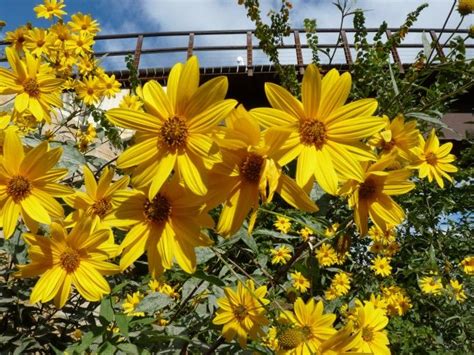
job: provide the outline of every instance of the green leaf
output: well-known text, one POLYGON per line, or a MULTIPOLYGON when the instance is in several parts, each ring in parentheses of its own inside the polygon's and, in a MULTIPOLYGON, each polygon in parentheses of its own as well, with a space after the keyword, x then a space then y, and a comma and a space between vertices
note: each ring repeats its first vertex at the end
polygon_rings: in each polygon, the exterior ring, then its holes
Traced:
POLYGON ((397 97, 399 95, 399 91, 397 83, 394 76, 391 63, 389 61, 388 66, 389 70, 391 79, 394 92, 397 97))
POLYGON ((449 127, 438 118, 436 118, 427 114, 419 112, 410 112, 405 114, 406 117, 410 117, 419 119, 432 123, 436 124, 444 128, 449 129, 451 129, 449 127))
POLYGON ((173 302, 173 299, 166 295, 158 292, 154 292, 146 296, 135 309, 136 312, 144 312, 152 314, 161 309, 162 309, 173 302))
POLYGON ((132 354, 132 355, 140 353, 136 345, 129 343, 122 343, 117 346, 117 348, 120 350, 126 353, 127 354, 132 354))
POLYGON ((127 337, 128 337, 129 319, 129 318, 127 315, 123 314, 116 314, 115 317, 115 321, 120 330, 121 333, 127 337))
POLYGON ((197 270, 193 275, 194 277, 207 281, 211 284, 222 287, 226 286, 225 285, 225 284, 219 277, 212 275, 210 275, 201 270, 197 270))
POLYGON ((112 307, 111 300, 110 298, 104 298, 101 302, 100 311, 99 316, 104 319, 109 323, 113 321, 114 319, 114 311, 112 307))

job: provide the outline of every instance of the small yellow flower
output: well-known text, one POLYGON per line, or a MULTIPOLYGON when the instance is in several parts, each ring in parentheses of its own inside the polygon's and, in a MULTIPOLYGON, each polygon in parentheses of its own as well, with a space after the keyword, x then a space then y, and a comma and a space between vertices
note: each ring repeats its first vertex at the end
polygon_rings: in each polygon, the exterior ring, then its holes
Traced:
POLYGON ((340 272, 335 275, 331 281, 330 288, 326 292, 325 296, 328 300, 336 298, 344 295, 348 293, 350 289, 350 282, 351 282, 349 274, 345 272, 340 272))
POLYGON ((325 237, 328 238, 332 238, 336 235, 340 225, 339 223, 335 223, 325 229, 325 237))
POLYGON ((384 314, 383 310, 376 308, 373 303, 365 301, 365 304, 357 307, 357 319, 356 323, 361 331, 361 341, 358 346, 354 350, 357 352, 367 354, 390 354, 390 351, 388 347, 389 343, 386 330, 384 330, 388 323, 388 319, 384 314))
POLYGON ((54 16, 61 19, 63 15, 66 15, 66 11, 62 10, 65 6, 63 0, 44 0, 44 3, 36 6, 34 10, 37 14, 37 18, 44 18, 48 20, 52 19, 54 16))
POLYGON ((281 232, 286 234, 287 233, 288 233, 291 228, 291 223, 289 219, 285 217, 279 216, 277 216, 277 219, 274 224, 275 228, 281 232))
POLYGON ((455 300, 459 302, 460 303, 464 302, 467 298, 467 297, 463 289, 463 284, 458 282, 457 280, 450 280, 450 284, 455 300))
POLYGON ((465 273, 468 275, 474 275, 474 256, 468 256, 463 259, 460 264, 463 268, 464 273, 465 273))
POLYGON ((128 294, 127 295, 127 300, 122 305, 122 307, 124 311, 124 313, 132 317, 137 316, 137 317, 141 317, 145 316, 145 312, 136 312, 135 310, 141 301, 144 297, 139 291, 132 293, 132 295, 128 294))
POLYGON ((289 274, 293 282, 293 287, 302 293, 306 292, 310 286, 310 284, 309 280, 304 277, 300 272, 297 271, 289 274))
POLYGON ((276 351, 278 348, 278 340, 277 335, 278 331, 276 327, 272 326, 271 328, 270 326, 266 335, 262 340, 262 344, 266 346, 268 348, 273 351, 276 351))
POLYGON ((78 144, 79 150, 83 153, 87 151, 88 146, 92 143, 97 136, 96 130, 93 124, 88 124, 87 129, 86 127, 85 131, 80 130, 78 133, 78 144))
POLYGON ((423 293, 429 294, 438 295, 442 292, 443 288, 443 286, 440 278, 436 276, 425 276, 420 279, 419 284, 420 288, 423 293))
POLYGON ((143 111, 143 103, 140 98, 139 96, 135 95, 128 94, 123 97, 119 105, 119 108, 123 108, 138 111, 143 111))
POLYGON ((271 251, 272 257, 271 263, 274 264, 281 264, 283 265, 287 263, 287 261, 291 259, 291 249, 286 246, 281 246, 278 248, 269 250, 271 251))
POLYGON ((374 271, 375 275, 379 275, 383 277, 389 276, 391 274, 392 268, 390 265, 390 258, 378 256, 372 261, 372 265, 370 268, 374 271))
POLYGON ((308 241, 311 236, 313 236, 313 231, 307 227, 306 227, 299 229, 298 234, 300 235, 304 242, 308 241))
POLYGON ((336 264, 338 260, 338 256, 336 250, 330 245, 326 243, 323 243, 320 248, 316 251, 316 257, 318 261, 319 265, 324 267, 329 266, 336 264))
POLYGON ((474 11, 474 0, 459 0, 458 3, 458 12, 463 16, 464 16, 468 15, 474 11))
POLYGON ((78 82, 75 88, 78 96, 81 100, 83 100, 86 105, 93 105, 99 102, 99 101, 103 96, 103 87, 98 78, 94 76, 90 76, 85 78, 78 82))

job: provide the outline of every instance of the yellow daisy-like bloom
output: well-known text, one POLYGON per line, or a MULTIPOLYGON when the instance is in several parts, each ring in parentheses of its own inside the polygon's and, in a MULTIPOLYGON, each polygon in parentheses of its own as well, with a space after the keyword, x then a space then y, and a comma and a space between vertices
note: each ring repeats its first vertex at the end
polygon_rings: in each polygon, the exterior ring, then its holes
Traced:
POLYGON ((127 234, 121 245, 123 251, 120 266, 122 270, 126 269, 146 251, 148 256, 148 265, 151 276, 155 278, 162 274, 167 269, 171 269, 174 257, 182 269, 189 273, 194 273, 196 268, 196 260, 195 247, 212 245, 212 241, 209 237, 201 232, 201 227, 212 228, 213 222, 209 215, 201 211, 202 201, 191 194, 178 183, 178 179, 174 179, 170 182, 167 182, 151 200, 147 190, 116 191, 115 198, 117 205, 110 220, 110 224, 118 227, 122 226, 126 227, 133 226, 127 234))
POLYGON ((307 227, 302 227, 298 232, 298 233, 301 237, 304 242, 308 241, 310 237, 314 235, 313 231, 307 227))
POLYGON ((106 261, 116 252, 117 246, 109 242, 109 234, 108 230, 94 229, 92 220, 88 219, 77 224, 69 233, 60 225, 56 223, 51 223, 51 237, 47 237, 25 233, 23 237, 28 245, 28 252, 32 263, 25 265, 19 265, 18 277, 32 277, 41 275, 30 296, 30 303, 47 302, 53 299, 57 308, 63 307, 69 296, 72 285, 87 301, 98 301, 105 295, 110 293, 110 286, 102 275, 110 275, 119 271, 119 267, 106 261))
POLYGON ((333 324, 336 318, 335 314, 323 314, 324 308, 322 301, 317 302, 312 298, 305 304, 301 298, 297 298, 294 304, 294 311, 285 311, 278 317, 281 323, 290 325, 290 328, 283 331, 278 335, 278 342, 280 350, 284 353, 293 355, 302 354, 319 354, 318 349, 322 343, 336 333, 333 324))
POLYGON ((85 56, 89 55, 92 51, 92 47, 95 42, 93 39, 93 35, 86 32, 81 32, 78 34, 72 34, 69 40, 65 41, 65 49, 73 52, 77 56, 85 56))
POLYGON ((19 51, 23 50, 23 48, 26 38, 26 36, 30 30, 31 29, 26 26, 22 26, 17 28, 13 31, 6 32, 5 37, 5 41, 9 42, 13 48, 19 51))
POLYGON ((262 344, 266 346, 268 348, 273 351, 276 351, 278 348, 278 337, 277 339, 278 330, 276 327, 272 326, 273 327, 269 327, 268 331, 264 338, 262 340, 262 344))
POLYGON ((0 162, 0 215, 3 220, 3 231, 6 239, 12 235, 16 227, 20 213, 23 220, 31 231, 36 231, 38 223, 51 224, 51 218, 63 218, 64 212, 62 207, 53 197, 62 197, 70 194, 74 191, 68 187, 55 183, 68 173, 68 169, 53 169, 62 154, 62 148, 49 149, 48 142, 43 142, 25 154, 21 141, 14 129, 6 129, 3 154, 3 158, 0 162))
POLYGON ((404 293, 401 292, 384 299, 387 301, 387 311, 388 315, 392 316, 396 315, 399 316, 403 316, 408 310, 412 308, 411 299, 404 293))
POLYGON ((338 272, 332 279, 330 288, 334 289, 338 297, 346 294, 349 292, 351 286, 350 285, 351 282, 349 274, 345 272, 338 272))
POLYGON ((404 211, 390 196, 404 194, 410 191, 415 187, 414 183, 408 180, 411 174, 410 170, 404 169, 388 171, 384 171, 392 162, 392 158, 388 157, 372 164, 365 164, 365 171, 361 180, 349 180, 341 189, 342 194, 350 193, 349 207, 354 208, 354 220, 359 230, 360 236, 365 236, 367 233, 369 215, 376 226, 382 230, 386 230, 393 226, 400 224, 405 217, 404 211))
POLYGON ((330 244, 324 243, 317 249, 316 253, 316 257, 318 261, 319 265, 324 267, 331 266, 337 263, 338 256, 336 251, 330 244))
POLYGON ((146 313, 142 312, 136 312, 135 310, 140 303, 144 296, 138 291, 131 294, 133 295, 127 294, 126 297, 126 302, 123 303, 122 306, 123 309, 125 314, 132 317, 136 316, 137 317, 144 317, 146 313))
POLYGON ((419 146, 412 149, 412 151, 417 157, 411 166, 419 170, 419 177, 422 178, 428 177, 429 182, 432 182, 434 178, 441 188, 444 188, 444 182, 443 177, 452 183, 453 179, 448 173, 453 173, 458 171, 457 167, 451 164, 449 164, 455 160, 455 155, 449 153, 452 149, 453 145, 451 142, 446 143, 440 146, 438 137, 437 137, 434 128, 425 142, 423 137, 419 134, 419 146))
POLYGON ((152 292, 159 292, 167 295, 172 298, 179 298, 179 293, 177 293, 173 287, 167 283, 158 281, 159 280, 152 279, 148 284, 149 287, 152 292))
POLYGON ((110 229, 115 226, 113 222, 114 218, 113 211, 113 206, 120 202, 114 197, 119 191, 123 191, 127 186, 129 182, 129 176, 124 176, 112 183, 114 175, 114 170, 106 166, 97 182, 91 170, 87 166, 83 166, 83 170, 85 187, 85 191, 76 191, 73 195, 67 196, 63 198, 65 202, 76 210, 66 218, 66 222, 73 224, 79 222, 84 215, 89 216, 99 223, 102 228, 110 229))
POLYGON ((400 114, 391 121, 385 115, 384 118, 386 125, 385 129, 370 139, 369 143, 380 150, 380 156, 382 157, 393 152, 399 157, 406 161, 410 161, 412 157, 411 149, 418 145, 418 138, 419 132, 416 126, 416 120, 405 122, 404 116, 400 114))
POLYGON ((324 355, 346 354, 350 352, 349 350, 359 346, 361 339, 361 331, 354 328, 353 322, 349 321, 345 326, 337 331, 337 333, 333 335, 322 343, 319 348, 319 354, 324 355))
POLYGON ((135 130, 140 134, 139 142, 120 155, 118 162, 119 168, 137 167, 134 172, 133 183, 142 186, 152 182, 148 198, 153 198, 173 170, 182 177, 187 188, 196 194, 201 196, 207 193, 206 182, 206 168, 215 162, 213 157, 219 150, 209 135, 214 128, 229 114, 236 104, 236 100, 225 100, 228 84, 226 77, 218 77, 199 86, 199 67, 197 57, 192 56, 184 65, 180 63, 174 65, 170 73, 166 93, 158 82, 150 81, 145 84, 143 90, 143 99, 146 113, 127 109, 118 108, 109 110, 106 115, 109 120, 118 126, 135 130))
POLYGON ((471 14, 474 10, 474 0, 459 0, 458 3, 458 12, 463 16, 465 16, 471 14))
POLYGON ((44 18, 48 20, 52 19, 54 17, 61 19, 63 15, 67 14, 63 9, 65 5, 62 0, 43 0, 43 4, 38 5, 33 9, 36 13, 38 18, 44 18))
POLYGON ((372 260, 372 265, 370 268, 374 271, 375 275, 379 275, 383 277, 389 276, 391 274, 392 268, 390 265, 390 258, 378 256, 376 258, 372 260))
POLYGON ((89 34, 94 35, 100 31, 99 23, 95 20, 89 15, 83 14, 80 12, 72 15, 71 18, 72 21, 68 22, 68 24, 72 31, 79 33, 84 32, 89 34))
POLYGON ((94 76, 91 76, 84 78, 80 81, 78 81, 76 87, 75 87, 77 95, 81 100, 83 100, 86 105, 93 105, 98 103, 103 96, 104 89, 98 77, 94 76))
POLYGON ((24 46, 33 56, 39 57, 44 54, 48 54, 53 43, 54 38, 49 32, 43 29, 39 28, 34 28, 28 32, 25 37, 25 41, 24 46))
POLYGON ((340 224, 338 223, 333 223, 333 224, 326 228, 324 234, 326 238, 332 238, 336 235, 338 230, 340 226, 340 224))
POLYGON ((97 137, 97 133, 95 128, 93 124, 88 124, 84 132, 81 127, 81 129, 77 132, 77 138, 79 150, 84 153, 86 152, 89 146, 97 137))
POLYGON ((390 355, 389 342, 386 332, 384 329, 388 323, 388 319, 384 314, 383 310, 375 308, 371 302, 365 302, 364 306, 360 305, 357 309, 357 317, 356 322, 357 326, 361 331, 361 341, 358 346, 353 349, 355 351, 361 353, 383 355, 390 355))
POLYGON ((302 293, 306 293, 310 286, 310 284, 309 280, 304 277, 301 273, 301 272, 296 271, 292 273, 290 273, 290 276, 292 280, 292 286, 296 289, 302 293))
POLYGON ((225 297, 220 298, 216 301, 219 307, 213 320, 213 324, 219 325, 223 325, 222 333, 225 339, 229 342, 236 336, 241 347, 246 347, 247 338, 255 340, 264 335, 262 327, 269 323, 265 315, 266 312, 264 306, 268 304, 269 300, 264 298, 267 292, 266 286, 262 286, 256 289, 253 280, 247 280, 244 286, 239 280, 236 291, 228 287, 224 288, 225 297))
POLYGON ((287 263, 287 261, 291 259, 291 250, 289 247, 285 246, 280 246, 279 248, 273 249, 270 250, 272 256, 271 263, 274 264, 281 264, 283 265, 287 263))
POLYGON ((375 242, 380 242, 384 245, 388 245, 396 241, 396 230, 394 227, 388 226, 387 225, 387 229, 383 230, 378 227, 375 225, 368 230, 368 236, 375 242))
POLYGON ((440 295, 443 290, 443 285, 441 279, 437 276, 426 276, 421 278, 419 282, 419 286, 422 292, 427 294, 440 295))
POLYGON ((351 88, 351 76, 347 72, 341 75, 334 69, 328 72, 322 81, 319 71, 315 65, 311 64, 306 69, 302 84, 302 103, 281 87, 271 83, 266 83, 265 88, 267 98, 273 108, 258 108, 251 111, 263 127, 279 131, 286 138, 280 150, 279 165, 286 165, 297 157, 296 182, 302 187, 308 185, 314 176, 323 190, 334 195, 337 193, 338 182, 341 177, 356 179, 361 177, 360 173, 353 167, 358 167, 359 161, 375 160, 373 154, 359 141, 373 135, 382 129, 385 124, 380 118, 372 116, 377 107, 377 101, 373 99, 362 99, 344 106, 351 88))
POLYGON ((463 284, 456 280, 450 280, 450 284, 453 295, 456 301, 460 302, 458 303, 463 303, 467 298, 467 297, 463 289, 463 284))
POLYGON ((116 94, 120 92, 121 85, 120 82, 115 79, 115 75, 109 76, 105 74, 99 77, 102 84, 104 92, 104 95, 109 98, 115 97, 116 94))
MULTIPOLYGON (((290 205, 299 209, 312 212, 317 211, 317 207, 304 191, 293 180, 286 176, 273 160, 274 147, 278 145, 271 135, 262 136, 257 121, 240 105, 226 120, 227 128, 221 128, 216 137, 221 148, 222 160, 214 165, 209 176, 210 181, 208 198, 210 206, 216 200, 222 199, 222 196, 227 196, 217 226, 218 233, 224 236, 230 236, 238 231, 249 211, 252 210, 249 225, 249 233, 251 233, 256 217, 259 201, 269 202, 276 192, 290 205)), ((282 232, 287 233, 291 227, 290 221, 286 218, 279 216, 275 226, 282 232)))
POLYGON ((468 256, 463 259, 460 264, 463 268, 464 273, 465 273, 468 275, 474 275, 474 256, 468 256))
POLYGON ((11 115, 7 112, 0 112, 0 162, 3 155, 3 150, 5 135, 5 129, 9 126, 11 118, 11 115))
POLYGON ((285 217, 281 216, 277 216, 277 218, 275 222, 274 223, 274 227, 279 231, 286 234, 287 233, 288 233, 291 228, 291 223, 289 219, 285 217))
POLYGON ((119 108, 123 108, 132 110, 137 111, 143 111, 143 103, 140 98, 140 97, 136 95, 128 94, 123 97, 119 105, 119 108))
POLYGON ((11 71, 4 68, 0 68, 0 94, 16 94, 14 106, 16 111, 22 114, 25 110, 29 110, 39 122, 44 119, 49 122, 50 120, 49 113, 52 106, 59 107, 63 105, 60 96, 63 80, 57 79, 54 75, 50 74, 49 69, 41 65, 41 58, 35 58, 28 52, 25 53, 26 59, 22 61, 14 48, 8 47, 5 51, 8 61, 12 69, 11 71))

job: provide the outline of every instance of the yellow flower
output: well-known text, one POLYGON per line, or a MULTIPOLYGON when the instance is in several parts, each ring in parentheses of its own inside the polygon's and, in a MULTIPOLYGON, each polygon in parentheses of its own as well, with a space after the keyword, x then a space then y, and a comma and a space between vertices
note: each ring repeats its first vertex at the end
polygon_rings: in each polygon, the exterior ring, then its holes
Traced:
POLYGON ((274 264, 281 264, 283 265, 287 263, 287 261, 291 259, 291 249, 286 246, 281 246, 278 248, 269 250, 271 251, 272 257, 271 263, 274 264))
POLYGON ((306 68, 302 84, 302 103, 281 86, 266 82, 265 87, 267 98, 273 108, 258 108, 250 111, 259 121, 262 126, 278 132, 285 138, 280 150, 279 165, 285 165, 298 157, 296 172, 296 182, 302 187, 308 185, 314 176, 323 190, 333 195, 337 194, 338 181, 343 178, 358 179, 362 177, 355 167, 362 161, 376 159, 367 147, 360 143, 361 139, 368 138, 383 128, 385 124, 380 118, 372 116, 377 107, 377 101, 373 99, 362 99, 344 106, 350 91, 352 83, 350 74, 346 72, 341 75, 334 69, 328 72, 322 81, 319 71, 315 65, 311 64, 306 68))
POLYGON ((423 293, 437 295, 441 294, 442 290, 443 290, 443 286, 440 278, 436 276, 425 276, 420 279, 419 284, 420 288, 423 293))
POLYGON ((146 251, 148 256, 148 265, 151 276, 155 278, 172 267, 174 257, 180 267, 188 273, 194 273, 196 268, 196 259, 195 248, 199 246, 208 246, 212 244, 211 238, 201 232, 201 227, 212 228, 213 222, 209 215, 201 211, 201 199, 197 199, 180 185, 177 178, 167 182, 150 201, 148 191, 137 190, 117 191, 115 198, 118 207, 113 211, 110 221, 111 225, 118 227, 132 227, 121 244, 123 251, 120 266, 122 270, 126 269, 146 251))
POLYGON ((375 275, 379 275, 383 277, 389 276, 391 274, 392 268, 390 265, 390 258, 378 256, 376 258, 372 260, 372 265, 370 268, 374 271, 375 275))
POLYGON ((34 28, 28 32, 25 36, 25 41, 24 46, 33 56, 39 57, 44 54, 48 54, 51 46, 53 45, 53 36, 49 34, 46 30, 39 28, 34 28))
POLYGON ((39 121, 43 120, 50 121, 49 112, 52 106, 59 107, 63 105, 60 96, 63 80, 57 79, 54 75, 49 74, 49 70, 41 64, 40 58, 35 58, 28 52, 25 53, 26 59, 22 61, 19 57, 17 52, 11 47, 7 47, 5 51, 8 61, 12 69, 12 71, 0 67, 0 94, 16 94, 14 108, 20 113, 29 110, 36 118, 39 121))
POLYGON ((3 219, 3 232, 6 239, 14 233, 20 213, 23 220, 31 231, 36 231, 38 223, 51 224, 51 218, 62 219, 64 214, 63 207, 53 198, 65 196, 74 192, 71 188, 55 183, 68 173, 68 169, 52 169, 58 161, 62 152, 62 148, 49 149, 48 142, 42 142, 25 154, 20 138, 13 129, 6 129, 5 136, 3 158, 0 162, 0 189, 2 193, 0 197, 0 214, 3 219))
POLYGON ((97 136, 96 130, 93 124, 88 124, 86 129, 84 132, 82 129, 78 131, 78 144, 79 150, 83 153, 87 151, 88 146, 92 143, 97 136))
POLYGON ((98 61, 96 60, 91 56, 82 56, 78 59, 77 66, 81 75, 85 76, 92 75, 92 74, 96 69, 98 65, 98 61))
POLYGON ((388 171, 384 171, 391 162, 390 156, 372 164, 365 164, 365 171, 361 180, 349 180, 341 189, 341 193, 350 193, 349 206, 354 208, 354 220, 359 230, 360 236, 365 236, 367 233, 369 215, 376 226, 382 230, 386 230, 390 227, 400 224, 403 220, 405 216, 404 212, 400 206, 392 199, 391 195, 398 195, 407 193, 415 187, 414 183, 408 180, 411 174, 409 169, 404 169, 388 171))
POLYGON ((458 282, 457 280, 450 280, 450 284, 453 295, 456 301, 460 302, 458 303, 463 303, 467 298, 467 297, 463 289, 463 284, 458 282))
POLYGON ((68 14, 63 10, 62 10, 65 6, 62 0, 43 0, 43 4, 38 5, 33 9, 37 14, 37 18, 44 18, 48 20, 52 19, 54 16, 61 19, 63 15, 68 14))
MULTIPOLYGON (((214 165, 209 176, 210 183, 209 188, 210 204, 226 195, 224 205, 217 227, 218 233, 224 236, 230 236, 238 231, 249 211, 252 210, 248 229, 250 234, 256 219, 259 201, 270 202, 276 192, 290 205, 303 210, 312 212, 317 210, 316 206, 307 195, 293 180, 286 176, 273 160, 274 147, 278 144, 272 135, 262 135, 256 120, 240 105, 229 116, 226 120, 227 128, 221 128, 216 138, 221 148, 222 160, 214 165)), ((290 221, 279 224, 291 227, 290 221)), ((288 232, 289 228, 282 227, 281 231, 288 232)))
POLYGON ((391 243, 395 242, 396 238, 396 229, 393 227, 389 226, 384 230, 375 225, 370 228, 368 232, 368 236, 375 242, 379 242, 383 245, 388 245, 391 243))
POLYGON ((274 223, 275 228, 279 231, 286 234, 287 233, 288 233, 291 228, 291 223, 289 219, 285 217, 281 216, 277 216, 277 220, 274 223))
POLYGON ((112 183, 114 175, 114 170, 106 166, 97 182, 91 170, 87 166, 83 166, 83 170, 85 187, 85 191, 77 191, 72 195, 63 197, 65 202, 76 210, 66 218, 66 222, 73 224, 78 222, 84 215, 92 217, 102 227, 110 230, 115 226, 113 222, 114 216, 112 213, 114 205, 117 205, 120 201, 114 197, 119 191, 123 191, 127 186, 129 182, 129 176, 124 176, 112 183))
POLYGON ((95 42, 93 39, 93 35, 86 32, 81 32, 78 34, 72 34, 70 38, 65 43, 65 49, 73 52, 77 56, 85 56, 89 55, 92 51, 92 47, 95 42))
POLYGON ((474 275, 474 256, 468 256, 463 259, 460 264, 463 268, 464 273, 465 273, 468 275, 474 275))
POLYGON ((301 237, 304 242, 308 241, 310 237, 314 234, 312 230, 307 227, 302 227, 298 232, 298 233, 301 237))
POLYGON ((6 32, 5 38, 6 39, 4 40, 9 42, 13 48, 19 51, 23 50, 23 48, 26 38, 26 36, 30 29, 28 26, 23 26, 17 28, 13 31, 6 32))
POLYGON ((54 40, 54 45, 59 49, 65 48, 64 47, 65 41, 69 39, 70 39, 71 35, 70 30, 67 25, 61 22, 58 22, 51 26, 49 30, 50 30, 50 33, 54 36, 55 42, 54 40))
POLYGON ((266 346, 268 348, 273 351, 276 351, 278 348, 278 337, 277 339, 278 330, 276 327, 272 326, 273 327, 269 327, 268 331, 264 338, 262 340, 262 344, 266 346))
POLYGON ((323 355, 328 354, 328 355, 339 354, 346 354, 350 352, 349 350, 359 346, 361 339, 361 330, 354 331, 354 326, 352 320, 342 328, 335 334, 321 344, 319 348, 319 354, 323 355))
POLYGON ((296 289, 302 293, 306 292, 310 286, 310 282, 301 274, 301 272, 296 271, 292 273, 290 273, 290 276, 292 280, 292 286, 296 289))
POLYGON ((325 243, 324 242, 316 252, 316 257, 320 266, 326 267, 327 266, 331 266, 337 263, 338 256, 337 255, 336 250, 329 244, 325 243))
POLYGON ((410 161, 412 157, 411 149, 418 145, 418 138, 419 132, 416 126, 416 121, 405 122, 404 116, 400 114, 391 121, 385 116, 386 126, 384 130, 377 134, 369 140, 369 143, 379 149, 381 158, 392 153, 396 153, 396 156, 401 158, 406 161, 410 161))
POLYGON ((406 295, 404 291, 393 293, 389 295, 384 295, 384 299, 387 304, 387 308, 386 310, 389 315, 393 316, 395 315, 399 316, 403 316, 408 310, 412 308, 412 304, 410 298, 406 295))
POLYGON ((326 238, 332 238, 336 235, 340 225, 339 223, 335 223, 326 228, 324 233, 326 238))
POLYGON ((133 181, 140 181, 140 186, 152 182, 149 192, 150 200, 154 197, 173 170, 183 178, 186 187, 196 194, 201 196, 207 193, 206 180, 206 167, 215 163, 213 156, 218 152, 217 147, 209 135, 214 128, 227 116, 236 104, 236 100, 224 100, 228 86, 226 77, 214 78, 199 87, 199 67, 197 57, 193 56, 185 65, 178 63, 171 69, 166 93, 158 82, 150 81, 145 84, 143 90, 143 100, 147 113, 127 109, 117 108, 109 110, 106 115, 109 120, 118 126, 135 130, 142 135, 140 141, 120 155, 118 162, 119 168, 137 167, 134 172, 133 181))
POLYGON ((100 28, 98 22, 92 19, 91 15, 86 15, 79 12, 72 15, 71 20, 68 24, 72 31, 80 33, 80 32, 84 32, 93 35, 99 32, 100 28))
POLYGON ((327 314, 323 314, 324 308, 322 301, 317 302, 312 298, 305 304, 301 298, 297 298, 294 304, 294 311, 284 311, 279 317, 279 323, 290 325, 290 328, 282 331, 278 336, 278 342, 280 350, 286 351, 285 354, 319 354, 318 350, 321 344, 332 336, 336 331, 333 326, 336 317, 333 313, 327 314))
POLYGON ((123 97, 119 105, 119 108, 123 108, 132 110, 137 111, 143 111, 143 103, 140 98, 140 97, 136 95, 129 94, 124 96, 123 97))
POLYGON ((474 11, 474 0, 459 0, 458 3, 458 12, 463 16, 464 16, 468 15, 474 11))
POLYGON ((444 188, 444 182, 443 177, 452 183, 453 179, 448 173, 453 173, 458 171, 457 167, 451 164, 449 164, 455 160, 455 155, 449 153, 454 145, 450 142, 446 143, 440 146, 438 137, 436 136, 434 128, 425 143, 424 139, 420 134, 419 139, 419 146, 414 148, 412 151, 417 157, 411 167, 415 168, 419 170, 419 177, 422 178, 428 177, 429 182, 432 182, 434 178, 441 188, 444 188))
POLYGON ((159 292, 167 295, 172 298, 178 298, 180 295, 176 292, 172 286, 164 282, 161 282, 154 279, 151 279, 148 285, 151 291, 154 292, 159 292))
POLYGON ((115 75, 109 76, 105 74, 99 77, 102 84, 104 92, 104 95, 109 98, 115 97, 116 94, 120 92, 120 90, 121 84, 115 79, 115 75))
POLYGON ((361 342, 353 350, 360 353, 387 355, 390 355, 389 342, 385 329, 388 323, 388 319, 384 314, 383 310, 375 308, 372 303, 366 301, 364 306, 360 305, 357 309, 357 318, 356 323, 361 332, 361 342))
POLYGON ((332 297, 335 296, 334 298, 342 296, 348 293, 350 289, 350 282, 351 282, 349 274, 345 272, 339 272, 331 279, 331 284, 326 297, 328 296, 332 297))
POLYGON ((127 299, 122 305, 125 314, 132 317, 136 316, 137 317, 141 317, 145 316, 145 312, 136 312, 135 310, 140 303, 144 297, 138 290, 131 295, 129 294, 126 295, 127 299))
POLYGON ((81 100, 83 100, 86 105, 93 105, 98 103, 103 96, 103 87, 98 77, 94 76, 89 76, 77 82, 75 89, 78 96, 81 100))
POLYGON ((63 307, 69 296, 72 285, 88 301, 98 301, 106 294, 110 293, 110 287, 103 276, 115 273, 120 270, 117 266, 106 261, 116 252, 117 246, 109 242, 109 231, 100 229, 95 229, 91 219, 87 219, 78 224, 68 233, 61 225, 54 223, 50 224, 51 236, 47 237, 27 233, 23 235, 28 247, 28 252, 32 263, 25 265, 19 265, 18 277, 26 278, 41 275, 30 296, 30 303, 47 302, 53 299, 57 308, 63 307))
POLYGON ((219 325, 223 325, 222 333, 225 339, 229 342, 236 336, 241 347, 246 347, 247 338, 255 340, 264 335, 262 327, 269 323, 265 315, 266 312, 264 306, 268 304, 269 300, 264 298, 267 292, 266 286, 262 286, 256 289, 252 280, 247 280, 244 286, 239 280, 236 291, 228 287, 224 288, 225 297, 220 298, 216 301, 219 307, 213 320, 213 324, 219 325))

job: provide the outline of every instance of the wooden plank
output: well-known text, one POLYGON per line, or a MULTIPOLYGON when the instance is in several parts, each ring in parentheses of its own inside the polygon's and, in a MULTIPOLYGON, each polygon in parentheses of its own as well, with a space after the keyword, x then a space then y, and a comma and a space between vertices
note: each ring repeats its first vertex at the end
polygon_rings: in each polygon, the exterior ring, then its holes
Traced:
POLYGON ((292 33, 294 33, 295 46, 296 54, 297 65, 299 69, 300 74, 303 75, 304 73, 304 66, 302 52, 301 43, 300 38, 299 31, 296 30, 292 33))
POLYGON ((134 57, 134 66, 138 71, 142 49, 144 36, 143 35, 139 35, 137 39, 136 50, 135 48, 134 57))
MULTIPOLYGON (((398 66, 399 70, 399 72, 403 74, 404 73, 404 69, 399 56, 396 46, 394 44, 391 49, 392 56, 395 62, 398 66)), ((386 35, 389 40, 392 36, 392 32, 391 31, 387 29, 386 31, 386 35)))
POLYGON ((434 46, 439 56, 441 61, 445 61, 446 58, 443 51, 438 38, 435 31, 431 29, 430 34, 430 35, 434 43, 434 46))
POLYGON ((187 52, 187 59, 188 59, 193 55, 194 39, 194 33, 192 32, 190 33, 189 34, 189 38, 187 52))
POLYGON ((341 32, 340 32, 343 44, 344 53, 345 55, 346 62, 350 67, 353 63, 352 56, 350 50, 348 41, 347 37, 346 32, 345 30, 341 30, 341 32))
POLYGON ((252 33, 253 32, 249 31, 247 33, 247 75, 249 76, 253 76, 254 69, 253 66, 253 52, 252 37, 252 33))

